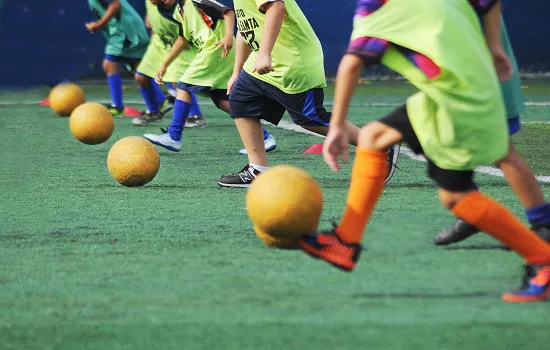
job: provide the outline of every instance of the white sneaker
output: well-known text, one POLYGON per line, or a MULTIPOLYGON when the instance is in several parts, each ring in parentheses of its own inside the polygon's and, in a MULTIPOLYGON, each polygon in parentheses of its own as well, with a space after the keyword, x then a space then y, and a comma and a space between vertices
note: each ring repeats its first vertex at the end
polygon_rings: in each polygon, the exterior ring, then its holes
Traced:
MULTIPOLYGON (((270 152, 276 149, 276 142, 273 136, 271 135, 269 135, 267 139, 264 140, 264 147, 266 152, 270 152)), ((244 155, 248 154, 247 153, 246 149, 241 149, 239 152, 239 154, 244 155)))
POLYGON ((154 144, 175 152, 179 152, 181 148, 182 144, 181 140, 177 141, 172 139, 170 135, 163 129, 160 130, 164 133, 156 134, 145 134, 143 137, 154 144))

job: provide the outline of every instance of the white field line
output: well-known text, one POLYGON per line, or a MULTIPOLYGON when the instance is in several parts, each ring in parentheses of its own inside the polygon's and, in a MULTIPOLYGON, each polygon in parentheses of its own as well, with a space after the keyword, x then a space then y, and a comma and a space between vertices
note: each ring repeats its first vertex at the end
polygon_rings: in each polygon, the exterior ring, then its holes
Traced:
MULTIPOLYGON (((394 102, 388 103, 381 102, 381 103, 374 102, 372 103, 351 103, 350 106, 353 107, 400 107, 403 103, 394 102)), ((0 101, 0 106, 6 106, 29 105, 38 105, 42 101, 36 100, 30 100, 26 101, 0 101)), ((525 104, 529 106, 550 106, 550 101, 527 101, 525 104)), ((136 100, 132 99, 128 99, 124 101, 130 105, 145 105, 144 101, 140 99, 136 100)), ((89 101, 91 102, 104 103, 111 103, 111 100, 106 99, 102 100, 89 101)), ((214 106, 214 104, 210 101, 201 101, 201 105, 214 106)), ((333 101, 325 101, 324 106, 333 106, 333 101)))
MULTIPOLYGON (((304 129, 291 122, 283 120, 279 123, 278 127, 283 129, 306 134, 320 137, 324 139, 324 136, 319 135, 304 129)), ((476 169, 476 172, 482 173, 494 176, 500 177, 504 177, 504 174, 498 169, 490 167, 483 166, 476 169)), ((423 156, 414 154, 411 150, 405 147, 402 147, 400 153, 416 161, 427 162, 423 156)), ((537 180, 544 183, 550 183, 550 176, 536 176, 537 180)))

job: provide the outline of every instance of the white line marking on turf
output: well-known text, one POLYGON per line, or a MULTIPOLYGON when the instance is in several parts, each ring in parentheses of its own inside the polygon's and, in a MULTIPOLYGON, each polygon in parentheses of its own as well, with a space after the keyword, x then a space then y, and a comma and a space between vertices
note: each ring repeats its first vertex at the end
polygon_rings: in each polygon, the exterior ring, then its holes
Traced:
MULTIPOLYGON (((287 130, 310 135, 319 137, 324 138, 324 136, 319 135, 310 131, 306 130, 295 124, 286 120, 282 120, 277 127, 287 130)), ((476 169, 476 173, 477 172, 499 177, 505 177, 501 170, 490 167, 484 166, 476 169)), ((426 159, 421 155, 417 155, 409 149, 405 147, 401 147, 400 153, 416 161, 426 162, 426 159)), ((544 183, 550 183, 550 176, 536 176, 537 180, 544 183)), ((270 125, 270 123, 264 122, 264 124, 270 125)))
MULTIPOLYGON (((370 103, 351 103, 350 106, 353 107, 398 107, 404 104, 403 103, 393 102, 386 103, 384 102, 374 102, 370 103)), ((30 100, 28 101, 0 101, 0 106, 23 105, 38 105, 42 101, 36 100, 30 100)), ((550 106, 550 101, 528 101, 524 103, 529 106, 550 106)), ((130 105, 143 105, 145 104, 143 100, 136 100, 130 99, 124 101, 130 105)), ((111 100, 104 99, 104 100, 89 101, 89 102, 106 103, 111 103, 111 100)), ((214 106, 213 102, 207 101, 201 101, 201 105, 214 106)), ((330 101, 326 101, 324 106, 332 106, 334 102, 330 101)))

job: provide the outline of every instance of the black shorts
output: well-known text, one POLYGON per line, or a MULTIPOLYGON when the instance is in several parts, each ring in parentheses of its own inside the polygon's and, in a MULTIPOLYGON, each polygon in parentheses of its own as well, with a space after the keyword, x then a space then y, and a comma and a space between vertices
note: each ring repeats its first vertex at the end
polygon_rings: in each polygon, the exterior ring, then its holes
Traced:
POLYGON ((211 87, 194 85, 185 83, 180 81, 176 84, 177 89, 184 90, 195 94, 200 96, 209 97, 216 103, 216 101, 224 100, 226 101, 228 100, 227 89, 212 89, 211 87))
POLYGON ((233 87, 229 98, 231 114, 232 118, 243 117, 255 117, 263 119, 275 125, 279 123, 285 111, 288 111, 291 118, 294 123, 301 126, 328 126, 330 123, 331 113, 325 110, 323 106, 324 96, 323 88, 315 88, 302 93, 294 94, 287 94, 276 87, 260 80, 243 71, 242 71, 233 87))
MULTIPOLYGON (((463 192, 478 188, 473 181, 474 171, 466 171, 448 170, 440 168, 428 158, 426 156, 428 164, 427 168, 428 176, 436 182, 440 188, 453 192, 463 192)), ((384 124, 399 131, 403 135, 403 139, 409 146, 414 153, 419 154, 424 154, 424 152, 407 114, 406 106, 402 106, 378 121, 384 124)))

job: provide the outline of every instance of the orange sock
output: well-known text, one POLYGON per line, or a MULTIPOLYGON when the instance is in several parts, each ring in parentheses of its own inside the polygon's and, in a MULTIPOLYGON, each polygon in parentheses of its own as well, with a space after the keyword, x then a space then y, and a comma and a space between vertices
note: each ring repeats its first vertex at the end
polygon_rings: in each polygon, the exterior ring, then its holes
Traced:
POLYGON ((550 244, 541 239, 502 205, 488 197, 478 192, 472 192, 460 201, 452 210, 453 214, 487 233, 507 246, 523 257, 528 264, 550 264, 550 244))
POLYGON ((348 191, 347 203, 345 211, 341 221, 337 228, 337 232, 341 239, 348 243, 360 243, 364 230, 377 201, 381 194, 384 187, 384 183, 387 172, 387 152, 377 151, 373 151, 357 148, 349 192, 348 191))

